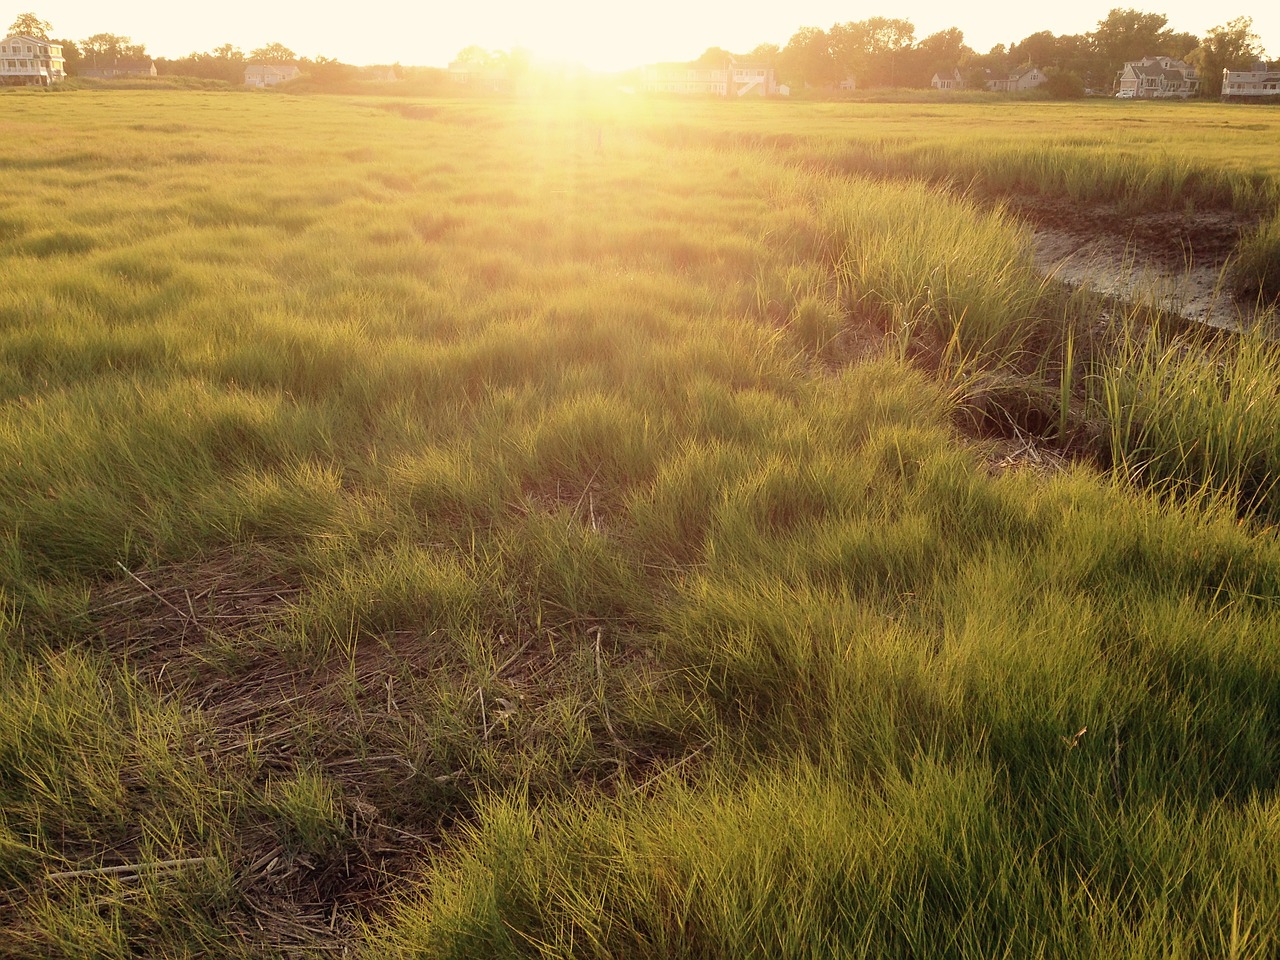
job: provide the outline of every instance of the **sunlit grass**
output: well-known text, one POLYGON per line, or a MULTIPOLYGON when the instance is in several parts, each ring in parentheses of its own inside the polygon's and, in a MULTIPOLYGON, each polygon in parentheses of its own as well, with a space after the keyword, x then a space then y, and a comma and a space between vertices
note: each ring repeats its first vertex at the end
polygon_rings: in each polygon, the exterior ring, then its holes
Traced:
POLYGON ((1147 111, 1187 130, 1178 159, 1115 105, 1011 111, 994 137, 989 106, 437 102, 394 111, 375 101, 206 93, 77 91, 57 98, 3 97, 15 132, 74 131, 75 137, 6 140, 0 163, 0 902, 0 927, 19 956, 274 955, 332 947, 377 956, 1267 956, 1276 949, 1277 621, 1280 557, 1274 542, 1274 349, 1261 339, 1201 344, 1115 331, 1099 298, 1068 296, 1033 271, 1026 231, 1004 214, 933 181, 1013 186, 1126 205, 1271 202, 1275 181, 1232 161, 1218 178, 1197 167, 1217 134, 1243 159, 1249 138, 1217 129, 1237 116, 1195 106, 1147 111), (1053 475, 1008 468, 957 424, 1031 422, 997 406, 1022 387, 1045 402, 1043 443, 1092 436, 1079 463, 1053 475), (1070 143, 1045 117, 1097 121, 1070 143))
POLYGON ((1276 487, 1280 411, 1276 391, 1280 360, 1275 343, 1258 330, 1240 338, 1199 346, 1187 337, 1171 337, 1161 329, 1130 328, 1098 366, 1092 390, 1111 433, 1111 445, 1121 470, 1135 481, 1190 497, 1225 497, 1245 514, 1259 514, 1272 520, 1280 515, 1280 491, 1276 487))

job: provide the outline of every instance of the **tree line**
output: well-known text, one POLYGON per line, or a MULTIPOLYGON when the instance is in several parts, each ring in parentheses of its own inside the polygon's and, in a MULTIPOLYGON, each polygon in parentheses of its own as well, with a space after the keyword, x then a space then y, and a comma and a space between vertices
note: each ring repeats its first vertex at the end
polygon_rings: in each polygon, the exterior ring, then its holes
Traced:
MULTIPOLYGON (((1166 56, 1187 61, 1201 73, 1203 95, 1218 96, 1223 68, 1243 69, 1265 56, 1250 17, 1239 17, 1199 35, 1171 30, 1166 15, 1116 7, 1089 34, 1055 35, 1050 31, 1040 31, 1009 45, 999 44, 982 54, 967 46, 961 29, 953 27, 916 40, 914 25, 907 19, 877 17, 834 25, 828 29, 802 27, 782 46, 762 43, 749 55, 774 67, 781 82, 818 89, 834 87, 851 78, 860 87, 928 87, 934 74, 959 74, 966 86, 982 89, 988 79, 1003 78, 1024 67, 1036 66, 1068 80, 1063 89, 1110 91, 1125 63, 1152 56, 1166 56)), ((718 47, 703 55, 715 57, 718 47)))
POLYGON ((357 68, 323 56, 313 58, 301 57, 282 43, 272 42, 246 53, 232 43, 223 44, 207 52, 194 52, 182 58, 149 58, 144 44, 134 42, 132 38, 109 33, 99 33, 78 41, 51 37, 52 25, 34 13, 19 14, 9 28, 8 32, 51 41, 62 46, 68 76, 75 76, 97 66, 112 66, 120 61, 143 60, 154 62, 159 74, 203 78, 237 84, 244 83, 244 67, 251 64, 294 64, 318 82, 340 82, 351 78, 357 68))
MULTIPOLYGON (((1166 15, 1116 7, 1089 33, 1069 35, 1040 31, 1009 45, 1000 44, 981 54, 966 44, 961 30, 955 26, 916 40, 914 25, 907 19, 878 17, 832 25, 829 29, 802 26, 784 46, 765 42, 747 55, 774 68, 780 81, 800 88, 833 89, 851 78, 859 88, 894 87, 928 87, 934 74, 960 75, 966 86, 981 89, 988 79, 1005 77, 1023 67, 1045 68, 1060 95, 1080 94, 1087 88, 1109 93, 1124 63, 1150 56, 1167 56, 1187 61, 1201 72, 1203 96, 1219 96, 1223 68, 1244 69, 1265 55, 1249 17, 1238 17, 1201 35, 1171 30, 1166 15)), ((157 72, 241 83, 247 63, 296 64, 317 83, 339 83, 352 78, 357 68, 327 57, 301 58, 281 43, 271 43, 246 53, 230 43, 177 59, 156 58, 157 72)), ((101 32, 79 42, 60 38, 69 76, 95 65, 146 57, 145 46, 123 36, 101 32)), ((24 13, 11 24, 10 32, 48 39, 51 25, 33 13, 24 13)), ((719 64, 730 54, 713 46, 699 60, 719 64)), ((477 47, 464 49, 461 59, 495 56, 477 47)), ((527 59, 517 64, 527 69, 527 59)))

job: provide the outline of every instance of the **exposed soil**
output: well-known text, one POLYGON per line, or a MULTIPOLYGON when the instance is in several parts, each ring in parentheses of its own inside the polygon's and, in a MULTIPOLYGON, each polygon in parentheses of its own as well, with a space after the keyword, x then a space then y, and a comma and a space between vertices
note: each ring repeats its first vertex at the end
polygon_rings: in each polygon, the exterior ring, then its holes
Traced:
POLYGON ((273 944, 278 955, 312 955, 321 941, 330 949, 351 948, 356 941, 359 922, 392 894, 438 840, 433 831, 380 808, 390 789, 419 771, 393 750, 373 750, 373 757, 343 751, 344 741, 396 720, 398 687, 435 668, 434 658, 420 655, 421 637, 411 637, 393 654, 390 645, 368 644, 351 651, 351 656, 308 668, 280 656, 263 637, 298 599, 301 590, 270 556, 230 553, 199 561, 126 573, 96 593, 93 616, 106 649, 164 697, 177 697, 209 719, 209 733, 190 748, 209 765, 238 765, 249 752, 259 755, 262 777, 291 772, 303 741, 341 791, 344 816, 351 827, 347 842, 322 855, 296 849, 268 822, 244 822, 232 857, 241 909, 224 920, 245 945, 273 944))
MULTIPOLYGON (((348 833, 345 841, 323 853, 301 850, 269 819, 248 811, 229 850, 236 877, 237 906, 222 921, 252 955, 274 943, 273 955, 301 955, 355 948, 362 922, 379 911, 420 872, 485 776, 457 767, 458 758, 436 755, 446 744, 425 734, 417 716, 424 705, 454 694, 465 702, 461 721, 475 727, 458 735, 496 762, 549 732, 539 718, 550 699, 568 690, 579 695, 582 710, 598 710, 595 759, 583 760, 579 787, 607 792, 622 784, 636 792, 665 777, 691 775, 709 743, 687 754, 685 743, 665 743, 620 715, 610 719, 608 706, 621 685, 650 682, 646 655, 600 627, 544 629, 493 638, 493 664, 484 678, 468 675, 437 630, 399 631, 363 638, 327 655, 282 653, 277 632, 304 597, 306 577, 269 553, 242 549, 184 563, 127 571, 95 590, 90 613, 103 648, 160 696, 200 712, 207 732, 186 749, 212 767, 225 767, 260 784, 291 773, 299 763, 318 766, 337 790, 348 833)), ((138 851, 120 848, 110 855, 132 863, 138 851)), ((80 860, 96 864, 102 852, 85 850, 80 860)))
POLYGON ((1222 283, 1222 272, 1243 233, 1257 224, 1257 217, 1228 210, 1182 209, 1129 215, 1114 205, 1078 202, 1059 197, 1021 196, 1003 200, 1007 209, 1033 226, 1036 264, 1042 272, 1072 286, 1082 286, 1121 300, 1144 302, 1188 319, 1227 329, 1238 329, 1253 320, 1253 307, 1238 303, 1222 283))

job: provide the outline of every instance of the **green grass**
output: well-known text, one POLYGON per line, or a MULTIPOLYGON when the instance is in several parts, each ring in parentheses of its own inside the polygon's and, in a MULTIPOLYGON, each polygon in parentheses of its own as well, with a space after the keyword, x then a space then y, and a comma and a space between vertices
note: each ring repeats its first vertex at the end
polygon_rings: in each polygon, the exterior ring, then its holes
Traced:
POLYGON ((1269 203, 1276 193, 1264 131, 1235 131, 1241 111, 1194 104, 1123 113, 1117 105, 872 105, 438 101, 418 103, 147 89, 4 97, 11 136, 0 155, 0 931, 15 956, 282 956, 342 948, 360 956, 1271 956, 1276 950, 1280 556, 1275 543, 1275 350, 1263 339, 1180 338, 1088 295, 1069 296, 1033 271, 1027 232, 1002 210, 938 186, 939 174, 1130 204, 1269 203), (1056 473, 1009 466, 1008 442, 977 437, 1011 425, 1078 457, 1056 473), (1216 180, 1195 172, 1218 135, 1236 158, 1216 180), (1086 143, 1064 143, 1063 118, 1092 123, 1086 143), (1160 149, 1181 130, 1186 146, 1175 162, 1160 149))
POLYGON ((1228 278, 1237 296, 1247 300, 1255 300, 1263 305, 1280 301, 1280 214, 1276 214, 1260 223, 1255 230, 1242 238, 1235 252, 1235 256, 1228 268, 1228 278))
POLYGON ((1146 331, 1127 329, 1117 345, 1098 365, 1094 378, 1095 401, 1111 434, 1110 443, 1120 470, 1136 481, 1188 497, 1223 496, 1244 513, 1280 518, 1280 490, 1276 490, 1278 416, 1275 386, 1280 370, 1280 356, 1273 341, 1259 330, 1235 340, 1198 347, 1190 337, 1171 337, 1157 326, 1146 331))
POLYGON ((767 149, 781 159, 876 177, 916 177, 990 194, 1039 194, 1113 203, 1131 213, 1200 206, 1269 211, 1275 208, 1277 161, 1259 151, 1259 143, 1276 132, 1277 121, 1266 110, 1225 109, 1214 103, 1165 104, 1092 101, 1080 104, 1005 101, 982 103, 773 103, 735 109, 719 104, 682 104, 680 111, 653 111, 648 135, 670 145, 713 144, 732 150, 748 147, 767 149))

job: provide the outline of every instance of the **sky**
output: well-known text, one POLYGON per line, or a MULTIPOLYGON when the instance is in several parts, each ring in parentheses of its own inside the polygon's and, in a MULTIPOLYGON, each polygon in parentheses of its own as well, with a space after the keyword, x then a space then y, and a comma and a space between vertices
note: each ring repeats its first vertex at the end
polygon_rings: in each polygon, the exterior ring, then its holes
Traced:
POLYGON ((929 0, 790 0, 644 0, 628 3, 605 0, 424 0, 368 0, 340 5, 318 0, 219 0, 191 3, 157 0, 27 0, 9 10, 5 26, 19 13, 31 11, 53 25, 52 37, 79 40, 98 32, 129 36, 155 57, 176 57, 230 43, 245 51, 277 40, 304 57, 328 56, 353 64, 393 63, 443 66, 469 44, 494 49, 528 48, 539 60, 576 62, 600 70, 623 69, 654 61, 692 59, 712 45, 743 53, 764 42, 784 45, 797 28, 860 20, 877 15, 907 18, 915 25, 917 39, 954 25, 962 30, 968 44, 983 53, 997 43, 1010 44, 1042 29, 1065 35, 1092 31, 1114 5, 1167 15, 1172 29, 1199 34, 1239 16, 1250 16, 1270 56, 1280 56, 1280 3, 1246 0, 1246 6, 1217 8, 1200 0, 1171 0, 1163 3, 1134 0, 1092 0, 1042 5, 1023 2, 960 4, 929 0))

